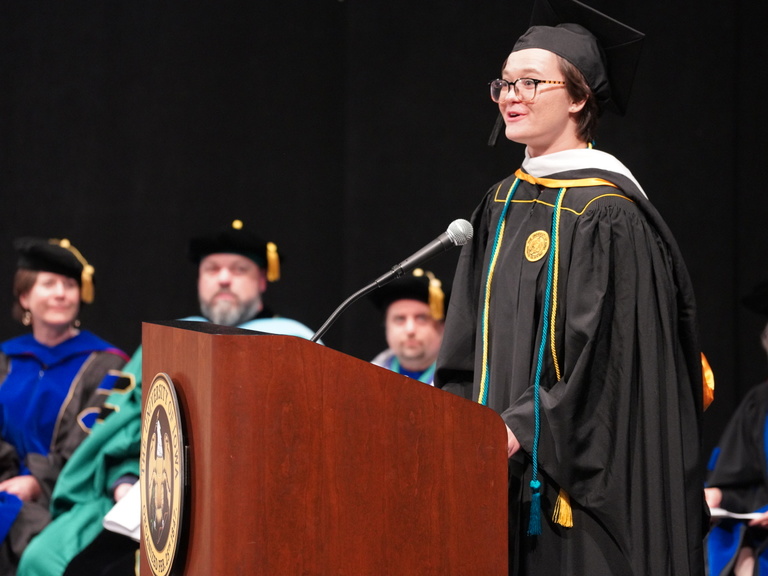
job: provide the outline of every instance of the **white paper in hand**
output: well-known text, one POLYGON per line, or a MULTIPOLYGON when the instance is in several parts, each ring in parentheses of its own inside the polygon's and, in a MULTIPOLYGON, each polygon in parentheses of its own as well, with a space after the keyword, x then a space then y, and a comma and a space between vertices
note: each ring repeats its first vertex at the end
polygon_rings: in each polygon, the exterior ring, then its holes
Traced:
POLYGON ((136 481, 130 489, 112 508, 105 516, 103 522, 104 528, 129 537, 136 541, 140 541, 141 502, 140 497, 140 482, 136 481))
POLYGON ((733 512, 717 507, 713 507, 715 508, 710 508, 710 514, 712 519, 729 518, 749 520, 760 517, 764 514, 760 512, 740 513, 733 512))

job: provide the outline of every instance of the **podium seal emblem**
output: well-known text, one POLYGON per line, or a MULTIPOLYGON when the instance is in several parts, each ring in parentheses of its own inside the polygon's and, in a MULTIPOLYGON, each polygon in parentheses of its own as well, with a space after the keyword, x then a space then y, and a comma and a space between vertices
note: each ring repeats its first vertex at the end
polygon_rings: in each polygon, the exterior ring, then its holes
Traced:
POLYGON ((184 492, 184 469, 183 439, 179 406, 174 386, 168 375, 164 373, 157 373, 148 390, 142 416, 140 464, 142 537, 148 564, 154 576, 165 576, 170 574, 179 549, 184 492))

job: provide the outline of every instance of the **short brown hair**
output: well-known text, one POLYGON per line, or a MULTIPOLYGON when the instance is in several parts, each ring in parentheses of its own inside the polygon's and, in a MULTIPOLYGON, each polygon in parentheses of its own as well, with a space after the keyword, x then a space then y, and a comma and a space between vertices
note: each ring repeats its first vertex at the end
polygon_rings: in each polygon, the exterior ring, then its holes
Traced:
POLYGON ((20 296, 29 292, 35 285, 38 275, 38 271, 31 270, 20 268, 15 273, 13 285, 13 294, 14 298, 12 306, 12 317, 17 321, 21 322, 25 311, 20 302, 20 296))
POLYGON ((599 112, 597 101, 592 90, 587 83, 585 77, 575 66, 565 59, 559 56, 557 56, 560 70, 564 77, 566 82, 566 88, 570 97, 573 102, 577 102, 586 101, 583 108, 579 113, 577 131, 579 138, 588 143, 593 141, 596 135, 599 112))

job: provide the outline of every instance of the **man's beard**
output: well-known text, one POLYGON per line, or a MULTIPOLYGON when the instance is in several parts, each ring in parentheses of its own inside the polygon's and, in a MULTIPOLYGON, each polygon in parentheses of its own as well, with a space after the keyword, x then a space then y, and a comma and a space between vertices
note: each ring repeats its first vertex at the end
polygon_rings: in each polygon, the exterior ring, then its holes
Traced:
POLYGON ((243 323, 248 320, 252 319, 258 312, 261 306, 261 302, 259 298, 243 303, 239 301, 217 299, 214 297, 211 301, 205 302, 201 300, 200 305, 201 311, 204 316, 214 324, 229 326, 236 326, 243 323))

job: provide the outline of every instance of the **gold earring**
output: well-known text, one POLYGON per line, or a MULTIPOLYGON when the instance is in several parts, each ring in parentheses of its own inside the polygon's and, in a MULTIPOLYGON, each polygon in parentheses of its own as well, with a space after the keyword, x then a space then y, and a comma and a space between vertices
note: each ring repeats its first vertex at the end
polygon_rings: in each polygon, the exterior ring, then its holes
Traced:
POLYGON ((30 310, 25 310, 22 316, 22 325, 27 326, 31 325, 32 321, 32 315, 30 310))

